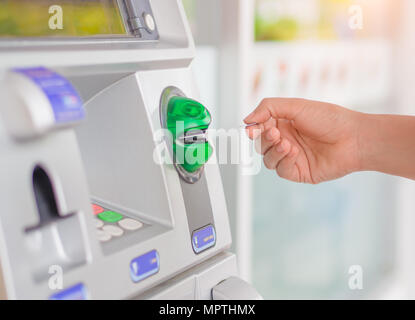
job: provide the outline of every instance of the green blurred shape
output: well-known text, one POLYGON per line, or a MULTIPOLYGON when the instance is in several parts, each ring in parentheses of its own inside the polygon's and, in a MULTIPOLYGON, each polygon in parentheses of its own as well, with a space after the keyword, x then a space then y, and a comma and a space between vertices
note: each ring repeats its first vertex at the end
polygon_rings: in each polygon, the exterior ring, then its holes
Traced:
POLYGON ((255 19, 255 41, 288 41, 295 40, 298 35, 299 27, 297 21, 294 19, 289 17, 281 18, 275 21, 267 21, 263 19, 257 15, 255 19))
POLYGON ((186 144, 179 141, 179 137, 182 137, 186 134, 194 132, 206 131, 211 122, 211 116, 208 110, 201 104, 194 100, 184 97, 176 96, 171 98, 168 103, 167 118, 167 127, 172 134, 173 138, 173 153, 177 163, 181 165, 186 171, 191 173, 195 172, 203 166, 209 159, 213 151, 211 145, 206 141, 203 143, 196 143, 186 144))

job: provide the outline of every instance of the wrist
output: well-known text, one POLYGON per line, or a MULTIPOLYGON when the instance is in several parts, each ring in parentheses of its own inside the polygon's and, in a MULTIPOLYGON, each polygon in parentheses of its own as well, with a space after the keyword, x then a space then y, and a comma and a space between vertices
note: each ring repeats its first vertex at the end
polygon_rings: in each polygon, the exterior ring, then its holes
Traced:
POLYGON ((358 166, 358 171, 371 171, 376 170, 374 161, 376 152, 377 144, 374 137, 378 130, 377 126, 376 115, 369 114, 357 112, 357 118, 356 138, 357 144, 358 166))
POLYGON ((414 163, 415 155, 415 143, 413 138, 415 135, 415 117, 410 116, 390 115, 360 114, 359 119, 359 128, 357 132, 358 146, 360 162, 360 170, 371 171, 376 171, 405 177, 415 179, 415 167, 414 163))
POLYGON ((385 120, 386 120, 384 115, 376 114, 372 114, 357 112, 358 116, 358 124, 356 132, 359 163, 359 171, 381 171, 382 163, 382 154, 385 148, 384 144, 386 132, 385 129, 386 125, 385 120))

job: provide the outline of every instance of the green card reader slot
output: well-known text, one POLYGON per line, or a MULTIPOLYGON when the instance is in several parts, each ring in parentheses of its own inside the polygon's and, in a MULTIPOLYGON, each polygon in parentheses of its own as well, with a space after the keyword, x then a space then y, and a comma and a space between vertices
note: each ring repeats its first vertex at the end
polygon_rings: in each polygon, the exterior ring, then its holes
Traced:
POLYGON ((211 122, 211 114, 202 104, 192 99, 185 97, 183 93, 178 89, 174 87, 168 87, 163 92, 160 106, 162 126, 168 129, 171 136, 171 149, 175 166, 181 177, 188 183, 194 183, 199 180, 202 173, 204 164, 208 161, 213 152, 213 148, 208 141, 206 134, 208 128, 211 122))

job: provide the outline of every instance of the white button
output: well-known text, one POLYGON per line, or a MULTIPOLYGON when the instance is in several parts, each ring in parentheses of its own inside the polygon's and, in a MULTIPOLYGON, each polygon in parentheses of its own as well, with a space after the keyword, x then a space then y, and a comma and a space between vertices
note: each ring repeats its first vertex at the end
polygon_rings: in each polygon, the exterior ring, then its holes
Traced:
POLYGON ((143 225, 141 222, 133 219, 127 218, 126 218, 122 220, 117 223, 123 228, 127 230, 136 230, 142 227, 143 225))
POLYGON ((109 241, 111 238, 111 234, 105 231, 101 230, 98 229, 97 232, 97 236, 99 241, 104 242, 109 241))
POLYGON ((103 221, 99 219, 95 219, 95 224, 96 228, 101 228, 104 224, 104 222, 103 221))
POLYGON ((144 14, 144 19, 146 26, 150 31, 154 31, 155 29, 155 23, 154 19, 151 14, 147 13, 144 14))
POLYGON ((116 226, 112 225, 105 225, 102 229, 110 234, 110 235, 115 236, 120 236, 125 232, 122 229, 116 226))

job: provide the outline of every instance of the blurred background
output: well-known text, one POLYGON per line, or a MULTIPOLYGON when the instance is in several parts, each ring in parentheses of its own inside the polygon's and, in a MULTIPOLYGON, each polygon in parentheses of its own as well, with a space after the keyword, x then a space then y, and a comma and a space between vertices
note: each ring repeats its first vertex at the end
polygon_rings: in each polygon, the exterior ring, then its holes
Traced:
MULTIPOLYGON (((216 117, 216 126, 227 129, 235 128, 242 124, 242 119, 265 97, 279 96, 308 98, 336 103, 352 109, 372 113, 394 113, 415 114, 414 97, 415 0, 183 0, 195 40, 197 52, 194 68, 203 102, 211 108, 216 117)), ((233 249, 238 255, 241 275, 250 282, 268 299, 305 298, 414 298, 414 286, 415 220, 415 182, 376 173, 357 173, 336 181, 314 186, 296 184, 277 178, 276 173, 262 168, 258 175, 244 175, 240 165, 223 165, 222 171, 234 239, 233 249), (357 265, 363 270, 363 290, 353 290, 349 288, 350 268, 357 265)))

